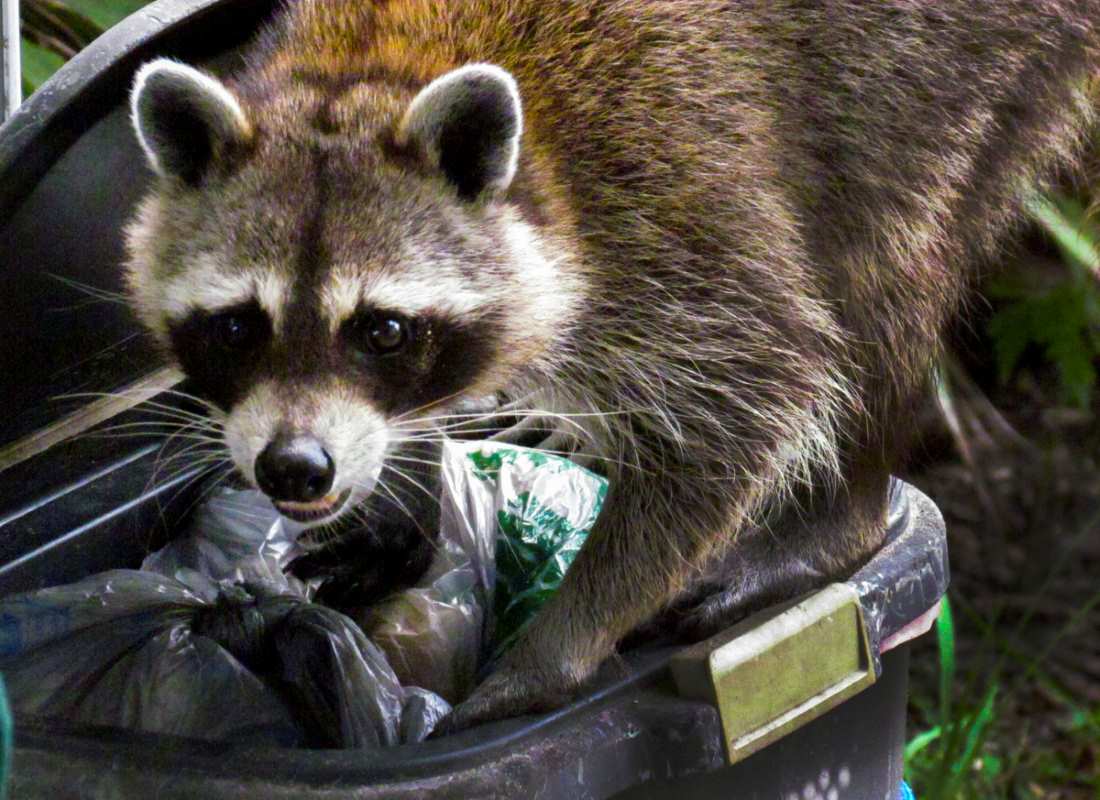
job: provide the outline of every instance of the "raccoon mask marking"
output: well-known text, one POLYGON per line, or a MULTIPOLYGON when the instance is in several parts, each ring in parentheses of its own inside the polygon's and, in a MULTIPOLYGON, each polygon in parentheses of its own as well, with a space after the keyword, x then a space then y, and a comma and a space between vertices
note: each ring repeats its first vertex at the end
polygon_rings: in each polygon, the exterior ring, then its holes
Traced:
POLYGON ((304 87, 284 106, 263 107, 196 69, 161 59, 139 71, 132 94, 134 128, 158 182, 128 230, 128 281, 135 308, 199 390, 222 410, 225 442, 240 473, 267 493, 283 513, 318 529, 360 505, 375 489, 385 458, 402 443, 431 436, 432 423, 470 397, 496 392, 522 371, 533 369, 568 315, 569 282, 554 268, 560 258, 501 196, 516 175, 523 116, 515 83, 505 71, 490 65, 469 65, 436 78, 406 103, 363 101, 355 88, 304 87))

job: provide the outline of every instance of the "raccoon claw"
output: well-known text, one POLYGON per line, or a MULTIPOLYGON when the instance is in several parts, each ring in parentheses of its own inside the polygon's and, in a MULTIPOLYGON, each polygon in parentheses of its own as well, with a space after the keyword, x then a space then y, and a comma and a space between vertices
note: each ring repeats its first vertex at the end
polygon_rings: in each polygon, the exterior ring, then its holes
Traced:
POLYGON ((326 576, 331 574, 339 568, 339 564, 333 555, 324 551, 319 551, 314 553, 309 553, 299 556, 291 561, 284 569, 285 572, 303 581, 326 576))
POLYGON ((745 605, 744 598, 740 593, 730 590, 716 592, 706 597, 693 606, 677 614, 673 623, 674 632, 677 638, 686 643, 693 643, 710 638, 746 618, 751 612, 745 605))
POLYGON ((564 705, 574 698, 582 681, 568 679, 564 672, 555 675, 543 670, 525 669, 503 665, 483 682, 468 699, 461 703, 446 717, 441 720, 431 734, 431 738, 438 738, 485 723, 526 714, 551 711, 564 705))

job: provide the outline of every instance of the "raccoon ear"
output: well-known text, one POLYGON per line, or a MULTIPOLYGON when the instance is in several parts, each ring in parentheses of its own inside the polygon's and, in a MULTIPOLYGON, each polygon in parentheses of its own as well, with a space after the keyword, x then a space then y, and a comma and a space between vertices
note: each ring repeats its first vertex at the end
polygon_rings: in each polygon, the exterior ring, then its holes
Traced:
POLYGON ((415 145, 434 168, 440 169, 457 188, 460 196, 466 199, 474 199, 486 191, 499 191, 507 188, 515 174, 522 130, 522 112, 517 84, 508 72, 492 64, 472 64, 454 70, 436 79, 418 93, 408 108, 398 128, 396 139, 398 146, 415 145))
POLYGON ((251 129, 247 119, 237 100, 222 83, 210 76, 186 65, 166 59, 159 59, 143 66, 137 73, 131 95, 132 120, 137 136, 151 167, 158 175, 178 178, 189 184, 197 184, 212 161, 248 139, 251 129))

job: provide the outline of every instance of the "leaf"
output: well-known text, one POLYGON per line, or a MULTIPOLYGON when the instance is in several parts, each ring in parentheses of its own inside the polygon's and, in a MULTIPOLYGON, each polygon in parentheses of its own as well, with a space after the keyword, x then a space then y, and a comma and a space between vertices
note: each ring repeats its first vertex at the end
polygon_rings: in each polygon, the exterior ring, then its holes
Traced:
POLYGON ((953 772, 960 772, 972 762, 975 753, 983 738, 983 733, 992 719, 998 685, 995 683, 990 685, 987 691, 981 708, 969 722, 966 734, 966 743, 962 755, 953 762, 953 772))
POLYGON ((22 52, 21 57, 24 92, 27 96, 34 91, 65 63, 61 56, 22 38, 21 43, 22 52))
POLYGON ((1067 198, 1060 198, 1056 201, 1046 198, 1034 198, 1027 206, 1032 216, 1052 238, 1067 262, 1080 278, 1081 267, 1100 278, 1100 248, 1097 241, 1098 233, 1091 223, 1083 207, 1067 198))
POLYGON ((937 621, 937 635, 940 663, 940 700, 941 726, 951 725, 951 715, 952 695, 955 678, 955 640, 953 616, 949 599, 944 596, 940 615, 937 621))
POLYGON ((988 779, 992 779, 997 777, 1005 770, 1001 759, 993 755, 984 755, 981 760, 982 766, 982 773, 988 779))
POLYGON ((115 25, 126 17, 147 5, 147 0, 59 0, 59 2, 91 21, 101 30, 105 30, 115 25))
POLYGON ((1097 371, 1094 365, 1091 344, 1079 330, 1075 337, 1057 340, 1048 347, 1048 356, 1056 364, 1061 382, 1062 400, 1081 408, 1089 408, 1092 392, 1097 380, 1097 371))
POLYGON ((1100 336, 1096 317, 1100 311, 1100 287, 1090 279, 1083 283, 1067 280, 1045 292, 1020 300, 1005 307, 992 318, 988 326, 1001 381, 1007 381, 1027 347, 1032 344, 1042 347, 1045 356, 1058 370, 1062 401, 1086 408, 1099 377, 1094 362, 1100 354, 1100 336))
POLYGON ((1003 384, 1010 378, 1028 345, 1032 343, 1033 337, 1030 320, 1031 314, 1030 306, 1025 302, 1018 302, 1004 308, 989 321, 987 328, 991 338, 999 379, 1003 384))
MULTIPOLYGON (((56 38, 79 50, 85 47, 105 30, 101 25, 59 0, 36 0, 31 4, 27 4, 26 22, 33 30, 50 38, 56 38)), ((45 45, 48 39, 37 39, 45 45)))
POLYGON ((915 736, 906 744, 904 751, 904 761, 908 766, 916 756, 941 736, 942 730, 941 726, 936 726, 915 736))

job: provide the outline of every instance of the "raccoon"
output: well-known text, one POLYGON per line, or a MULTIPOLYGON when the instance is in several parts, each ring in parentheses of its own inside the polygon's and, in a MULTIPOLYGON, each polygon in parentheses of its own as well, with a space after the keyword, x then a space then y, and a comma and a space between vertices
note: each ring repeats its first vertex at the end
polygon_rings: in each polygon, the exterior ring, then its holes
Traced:
POLYGON ((883 537, 888 477, 904 450, 908 419, 927 381, 942 329, 960 308, 976 265, 991 254, 1026 196, 1073 157, 1090 120, 1083 84, 1098 66, 1100 0, 945 0, 938 2, 831 0, 296 0, 259 37, 235 73, 224 79, 163 59, 141 68, 132 91, 133 124, 156 180, 128 229, 128 287, 138 315, 223 417, 225 443, 242 475, 266 492, 281 512, 312 526, 303 538, 316 549, 297 570, 329 574, 333 595, 350 601, 414 579, 431 557, 428 536, 371 525, 369 509, 411 496, 400 466, 425 468, 407 479, 430 492, 432 449, 471 399, 503 394, 560 420, 612 478, 605 509, 560 589, 508 656, 451 719, 451 728, 564 703, 627 635, 678 600, 719 560, 735 570, 719 593, 684 614, 684 628, 702 636, 755 608, 843 577, 864 562, 883 537))

